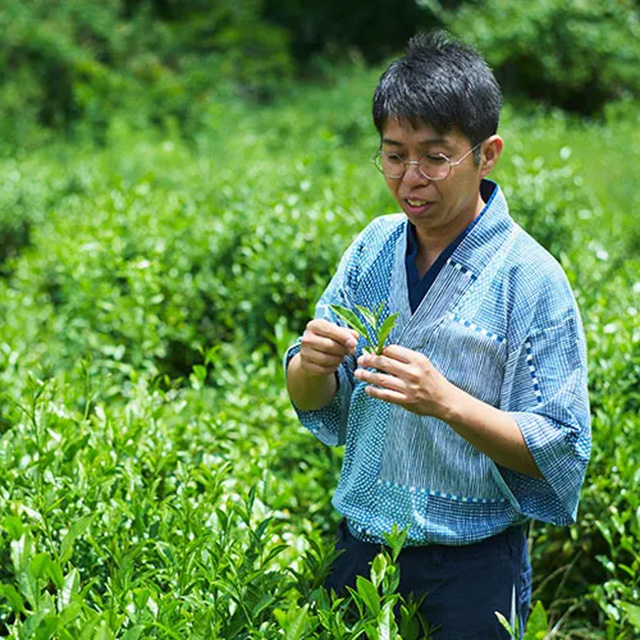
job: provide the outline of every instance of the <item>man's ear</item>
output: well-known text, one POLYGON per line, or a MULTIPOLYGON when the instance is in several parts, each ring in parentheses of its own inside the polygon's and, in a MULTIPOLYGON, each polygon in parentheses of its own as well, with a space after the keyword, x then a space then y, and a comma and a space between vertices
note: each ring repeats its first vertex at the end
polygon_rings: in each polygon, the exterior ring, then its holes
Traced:
POLYGON ((482 178, 486 178, 493 169, 497 163, 504 147, 503 139, 498 135, 491 135, 484 143, 482 149, 481 167, 480 172, 482 178))

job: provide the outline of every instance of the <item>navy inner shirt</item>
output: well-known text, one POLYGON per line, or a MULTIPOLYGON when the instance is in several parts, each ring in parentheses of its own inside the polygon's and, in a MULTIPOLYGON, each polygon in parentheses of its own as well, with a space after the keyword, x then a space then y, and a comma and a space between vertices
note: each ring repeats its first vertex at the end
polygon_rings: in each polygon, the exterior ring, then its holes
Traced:
POLYGON ((420 278, 415 262, 418 250, 418 243, 416 227, 412 223, 408 222, 406 261, 407 282, 411 312, 414 313, 448 259, 452 256, 455 250, 483 216, 497 190, 497 184, 483 179, 480 188, 482 197, 486 204, 479 215, 469 224, 467 228, 444 249, 422 278, 420 278))

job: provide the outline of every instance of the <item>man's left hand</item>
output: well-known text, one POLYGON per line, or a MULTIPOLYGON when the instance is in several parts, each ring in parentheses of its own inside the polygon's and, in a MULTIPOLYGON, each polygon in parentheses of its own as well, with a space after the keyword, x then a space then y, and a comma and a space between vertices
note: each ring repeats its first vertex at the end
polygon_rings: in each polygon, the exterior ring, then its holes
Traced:
POLYGON ((370 396, 399 405, 416 414, 433 416, 445 420, 448 414, 449 400, 455 388, 432 364, 426 356, 418 352, 396 345, 392 345, 385 348, 380 356, 372 354, 363 354, 358 359, 359 367, 354 374, 357 379, 375 386, 367 386, 365 392, 370 396), (368 371, 364 367, 371 367, 378 371, 368 371))

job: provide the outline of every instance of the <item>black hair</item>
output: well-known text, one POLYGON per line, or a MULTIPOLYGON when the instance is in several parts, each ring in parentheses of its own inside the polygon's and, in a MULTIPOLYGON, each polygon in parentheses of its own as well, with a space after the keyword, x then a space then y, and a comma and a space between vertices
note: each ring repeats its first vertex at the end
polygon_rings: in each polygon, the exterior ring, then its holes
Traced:
POLYGON ((443 31, 435 31, 428 34, 419 33, 409 41, 404 57, 392 62, 381 76, 373 96, 373 121, 381 136, 386 122, 391 118, 408 120, 415 126, 421 123, 431 126, 437 133, 444 135, 457 127, 473 146, 497 132, 502 101, 501 90, 491 70, 480 54, 471 47, 452 40, 443 31))

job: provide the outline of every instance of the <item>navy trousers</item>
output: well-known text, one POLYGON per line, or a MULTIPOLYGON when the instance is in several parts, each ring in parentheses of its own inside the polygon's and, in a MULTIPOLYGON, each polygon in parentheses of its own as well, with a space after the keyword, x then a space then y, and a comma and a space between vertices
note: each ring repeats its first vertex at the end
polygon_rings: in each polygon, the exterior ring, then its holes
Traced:
MULTIPOLYGON (((499 610, 508 621, 513 614, 519 617, 522 630, 528 616, 531 594, 531 573, 525 528, 517 526, 477 543, 462 546, 434 545, 404 548, 399 555, 400 577, 399 591, 406 598, 411 592, 417 597, 426 594, 420 610, 434 630, 432 640, 508 640, 510 636, 499 622, 494 612, 499 610)), ((352 536, 343 519, 337 533, 336 550, 344 550, 337 558, 325 583, 326 587, 340 593, 348 586, 354 587, 358 575, 370 578, 370 563, 380 550, 380 546, 360 541, 352 536)))

